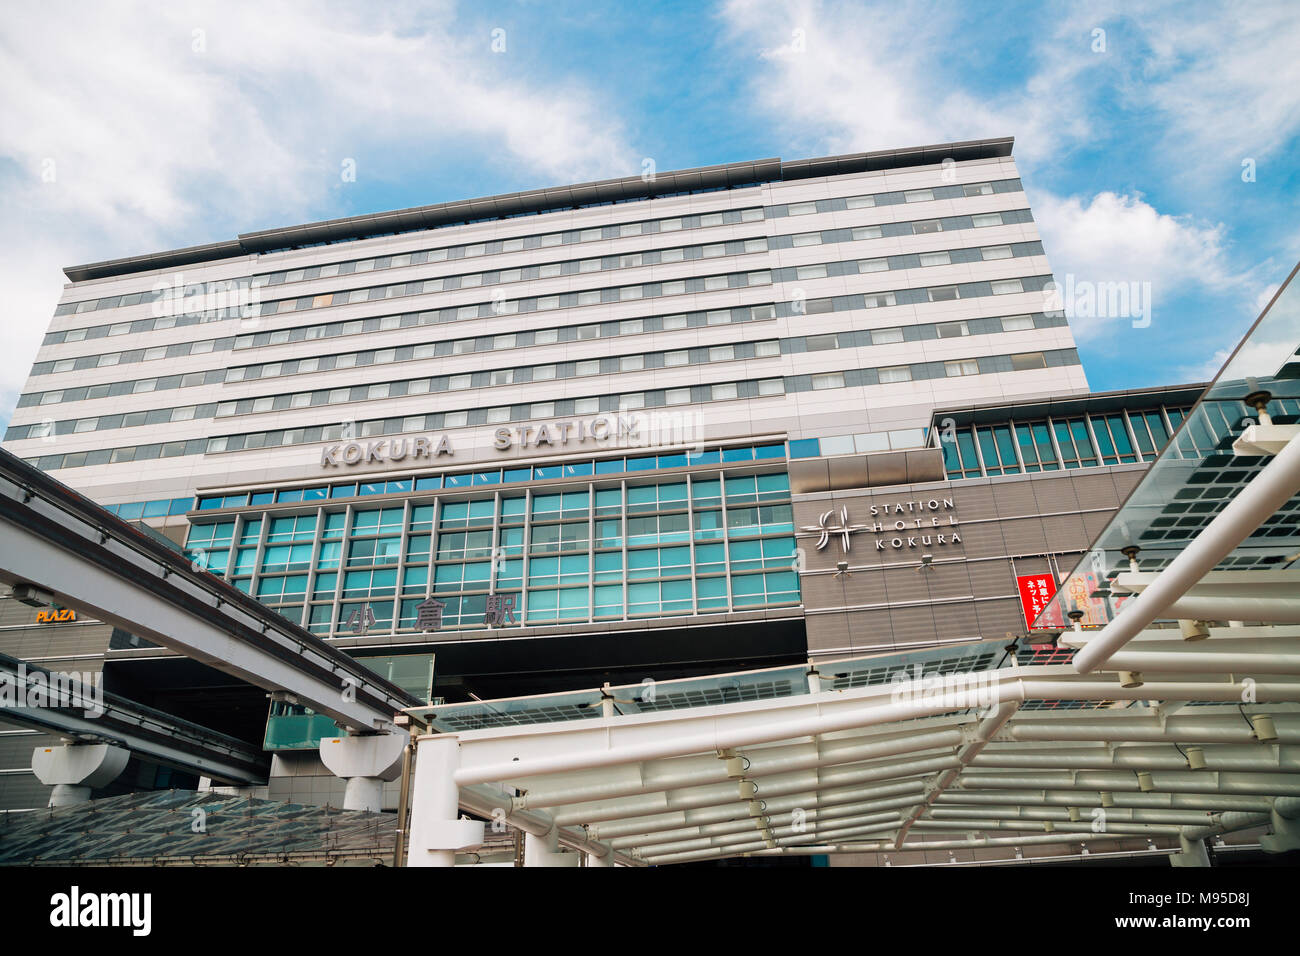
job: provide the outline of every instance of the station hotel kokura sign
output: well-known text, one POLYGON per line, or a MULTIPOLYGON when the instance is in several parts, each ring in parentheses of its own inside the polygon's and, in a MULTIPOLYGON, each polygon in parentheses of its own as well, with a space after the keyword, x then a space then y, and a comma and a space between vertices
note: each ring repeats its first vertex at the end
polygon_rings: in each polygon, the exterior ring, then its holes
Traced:
POLYGON ((950 498, 931 498, 870 505, 869 514, 873 521, 867 524, 850 523, 847 505, 840 507, 837 522, 834 509, 821 514, 818 525, 804 526, 801 530, 818 534, 817 551, 825 548, 832 537, 838 537, 843 551, 851 550, 851 535, 864 532, 875 535, 875 548, 879 551, 961 543, 954 501, 950 498))

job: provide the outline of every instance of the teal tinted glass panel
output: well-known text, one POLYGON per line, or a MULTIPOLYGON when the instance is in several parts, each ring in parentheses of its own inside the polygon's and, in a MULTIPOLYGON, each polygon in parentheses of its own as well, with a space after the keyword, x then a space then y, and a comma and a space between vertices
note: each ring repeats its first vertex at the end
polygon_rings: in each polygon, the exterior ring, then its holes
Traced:
POLYGON ((720 450, 716 449, 706 450, 697 453, 688 451, 687 456, 689 466, 695 466, 707 464, 718 464, 722 462, 722 454, 720 450))

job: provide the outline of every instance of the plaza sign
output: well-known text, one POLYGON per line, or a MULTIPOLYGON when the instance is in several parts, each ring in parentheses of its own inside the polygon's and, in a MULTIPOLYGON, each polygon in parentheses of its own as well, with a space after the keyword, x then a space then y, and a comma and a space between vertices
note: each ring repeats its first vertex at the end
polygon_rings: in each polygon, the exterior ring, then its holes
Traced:
POLYGON ((51 623, 76 622, 76 612, 72 609, 63 609, 55 608, 49 609, 38 610, 36 617, 36 623, 51 623))

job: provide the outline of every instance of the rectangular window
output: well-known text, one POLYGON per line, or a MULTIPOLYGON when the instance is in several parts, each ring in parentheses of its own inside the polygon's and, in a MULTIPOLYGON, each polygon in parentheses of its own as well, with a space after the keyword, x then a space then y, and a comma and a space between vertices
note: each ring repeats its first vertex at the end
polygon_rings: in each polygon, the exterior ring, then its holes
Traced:
POLYGON ((1034 352, 1032 353, 1024 353, 1011 356, 1012 366, 1015 371, 1038 369, 1047 367, 1044 354, 1040 352, 1034 352))
POLYGON ((883 384, 890 384, 911 381, 912 377, 910 369, 910 366, 897 366, 878 369, 879 382, 883 384))
POLYGON ((712 400, 730 400, 738 397, 737 386, 733 383, 725 383, 712 386, 712 400))
POLYGON ((953 377, 979 374, 978 361, 971 359, 967 360, 958 360, 945 362, 945 371, 947 376, 953 377))

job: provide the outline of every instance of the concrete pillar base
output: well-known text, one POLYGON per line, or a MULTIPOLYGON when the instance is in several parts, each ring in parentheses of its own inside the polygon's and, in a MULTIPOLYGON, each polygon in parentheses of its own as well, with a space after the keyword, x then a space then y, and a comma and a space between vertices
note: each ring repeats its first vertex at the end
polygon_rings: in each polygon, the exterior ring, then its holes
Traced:
POLYGON ((1261 848, 1268 853, 1281 853, 1300 848, 1300 819, 1283 817, 1274 807, 1270 815, 1270 824, 1273 832, 1260 838, 1261 848))
POLYGON ((482 845, 484 838, 484 824, 480 821, 458 819, 459 790, 453 777, 459 764, 459 742, 453 735, 422 738, 417 748, 412 796, 407 867, 426 866, 451 867, 455 865, 455 851, 476 849, 482 845))
POLYGON ((383 811, 383 792, 384 780, 378 777, 358 777, 347 778, 346 782, 343 809, 348 810, 368 810, 374 812, 383 811))
POLYGON ((1191 840, 1180 834, 1179 838, 1180 846, 1180 852, 1170 856, 1170 864, 1174 867, 1209 867, 1210 863, 1204 840, 1191 840))
POLYGON ((54 784, 48 804, 49 807, 57 807, 78 804, 90 801, 92 788, 88 786, 81 786, 70 784, 54 784))
POLYGON ((525 832, 524 867, 575 867, 580 865, 580 854, 559 848, 556 830, 552 829, 546 836, 539 836, 525 832))
POLYGON ((391 733, 361 735, 321 739, 320 756, 323 764, 331 773, 347 781, 343 810, 382 811, 383 782, 394 780, 400 775, 402 754, 407 744, 408 734, 403 731, 391 733))
POLYGON ((119 776, 129 760, 130 752, 124 748, 108 744, 62 744, 54 747, 38 747, 33 751, 32 766, 33 773, 42 783, 54 787, 48 806, 62 806, 89 801, 92 790, 105 786, 119 776))

